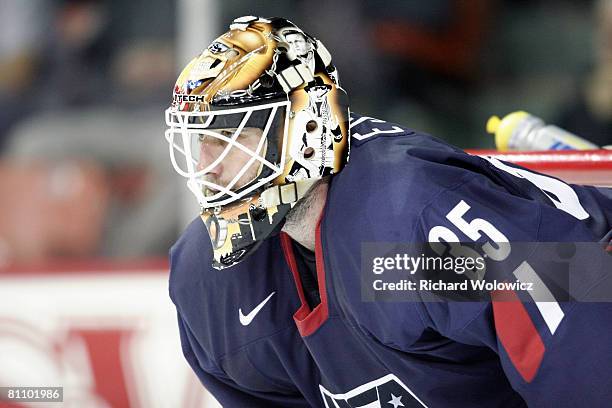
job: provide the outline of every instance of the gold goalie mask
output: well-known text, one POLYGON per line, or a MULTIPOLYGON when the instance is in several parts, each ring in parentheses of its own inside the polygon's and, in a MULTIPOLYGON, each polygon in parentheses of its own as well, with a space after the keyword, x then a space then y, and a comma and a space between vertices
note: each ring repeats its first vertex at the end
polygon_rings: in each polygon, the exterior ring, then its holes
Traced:
POLYGON ((165 113, 167 128, 165 136, 169 144, 171 161, 176 171, 187 180, 187 186, 197 198, 202 210, 201 216, 209 233, 214 251, 213 267, 222 269, 238 263, 264 239, 279 231, 288 212, 318 179, 339 172, 347 162, 349 149, 348 98, 338 82, 338 74, 324 45, 285 19, 249 17, 234 19, 229 31, 219 37, 185 67, 175 84, 172 103, 165 113))

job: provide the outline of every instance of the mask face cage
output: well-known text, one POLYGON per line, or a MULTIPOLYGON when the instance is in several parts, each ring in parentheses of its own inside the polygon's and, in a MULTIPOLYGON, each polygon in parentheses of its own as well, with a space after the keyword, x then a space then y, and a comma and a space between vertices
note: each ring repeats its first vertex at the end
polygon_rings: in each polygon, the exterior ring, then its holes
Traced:
POLYGON ((187 186, 197 198, 202 208, 206 208, 226 205, 244 197, 264 186, 283 173, 286 149, 290 101, 286 99, 253 106, 233 107, 207 111, 180 111, 174 107, 167 109, 165 114, 167 129, 164 135, 169 144, 170 157, 174 168, 179 174, 187 179, 187 186))

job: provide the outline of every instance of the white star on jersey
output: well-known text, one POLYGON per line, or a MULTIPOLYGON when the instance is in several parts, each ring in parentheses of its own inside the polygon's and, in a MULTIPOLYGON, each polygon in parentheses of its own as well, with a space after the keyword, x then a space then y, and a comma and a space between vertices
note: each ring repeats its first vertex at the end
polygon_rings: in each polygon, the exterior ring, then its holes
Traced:
POLYGON ((391 396, 392 398, 388 403, 393 405, 393 408, 403 407, 405 406, 401 401, 402 396, 397 397, 393 394, 391 392, 391 396))

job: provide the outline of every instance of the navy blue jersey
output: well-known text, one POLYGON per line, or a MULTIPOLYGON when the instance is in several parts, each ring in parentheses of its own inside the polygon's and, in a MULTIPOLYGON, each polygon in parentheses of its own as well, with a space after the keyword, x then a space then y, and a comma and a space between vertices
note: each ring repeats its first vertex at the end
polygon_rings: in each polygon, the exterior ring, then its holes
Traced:
MULTIPOLYGON (((366 242, 427 242, 442 231, 464 242, 494 240, 501 234, 511 242, 596 242, 607 238, 612 228, 612 201, 593 187, 572 186, 503 162, 471 156, 432 137, 372 118, 353 116, 351 157, 345 169, 331 179, 326 206, 316 229, 316 270, 321 301, 312 311, 304 296, 289 236, 282 234, 267 239, 250 258, 222 272, 212 268, 212 251, 205 227, 198 217, 171 250, 170 295, 177 308, 183 354, 201 381, 225 407, 439 407, 608 406, 612 394, 612 303, 555 303, 551 306, 520 301, 444 302, 364 302, 361 289, 361 243, 366 242)), ((605 274, 585 278, 583 296, 611 279, 605 274)))

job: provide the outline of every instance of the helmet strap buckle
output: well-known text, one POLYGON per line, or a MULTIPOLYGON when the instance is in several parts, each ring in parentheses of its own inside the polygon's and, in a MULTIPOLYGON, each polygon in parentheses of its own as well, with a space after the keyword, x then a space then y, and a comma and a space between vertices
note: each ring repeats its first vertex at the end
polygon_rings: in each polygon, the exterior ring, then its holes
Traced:
POLYGON ((274 186, 264 191, 261 196, 264 206, 268 208, 284 204, 290 204, 294 203, 304 196, 310 188, 319 179, 305 179, 295 181, 288 184, 274 186))

